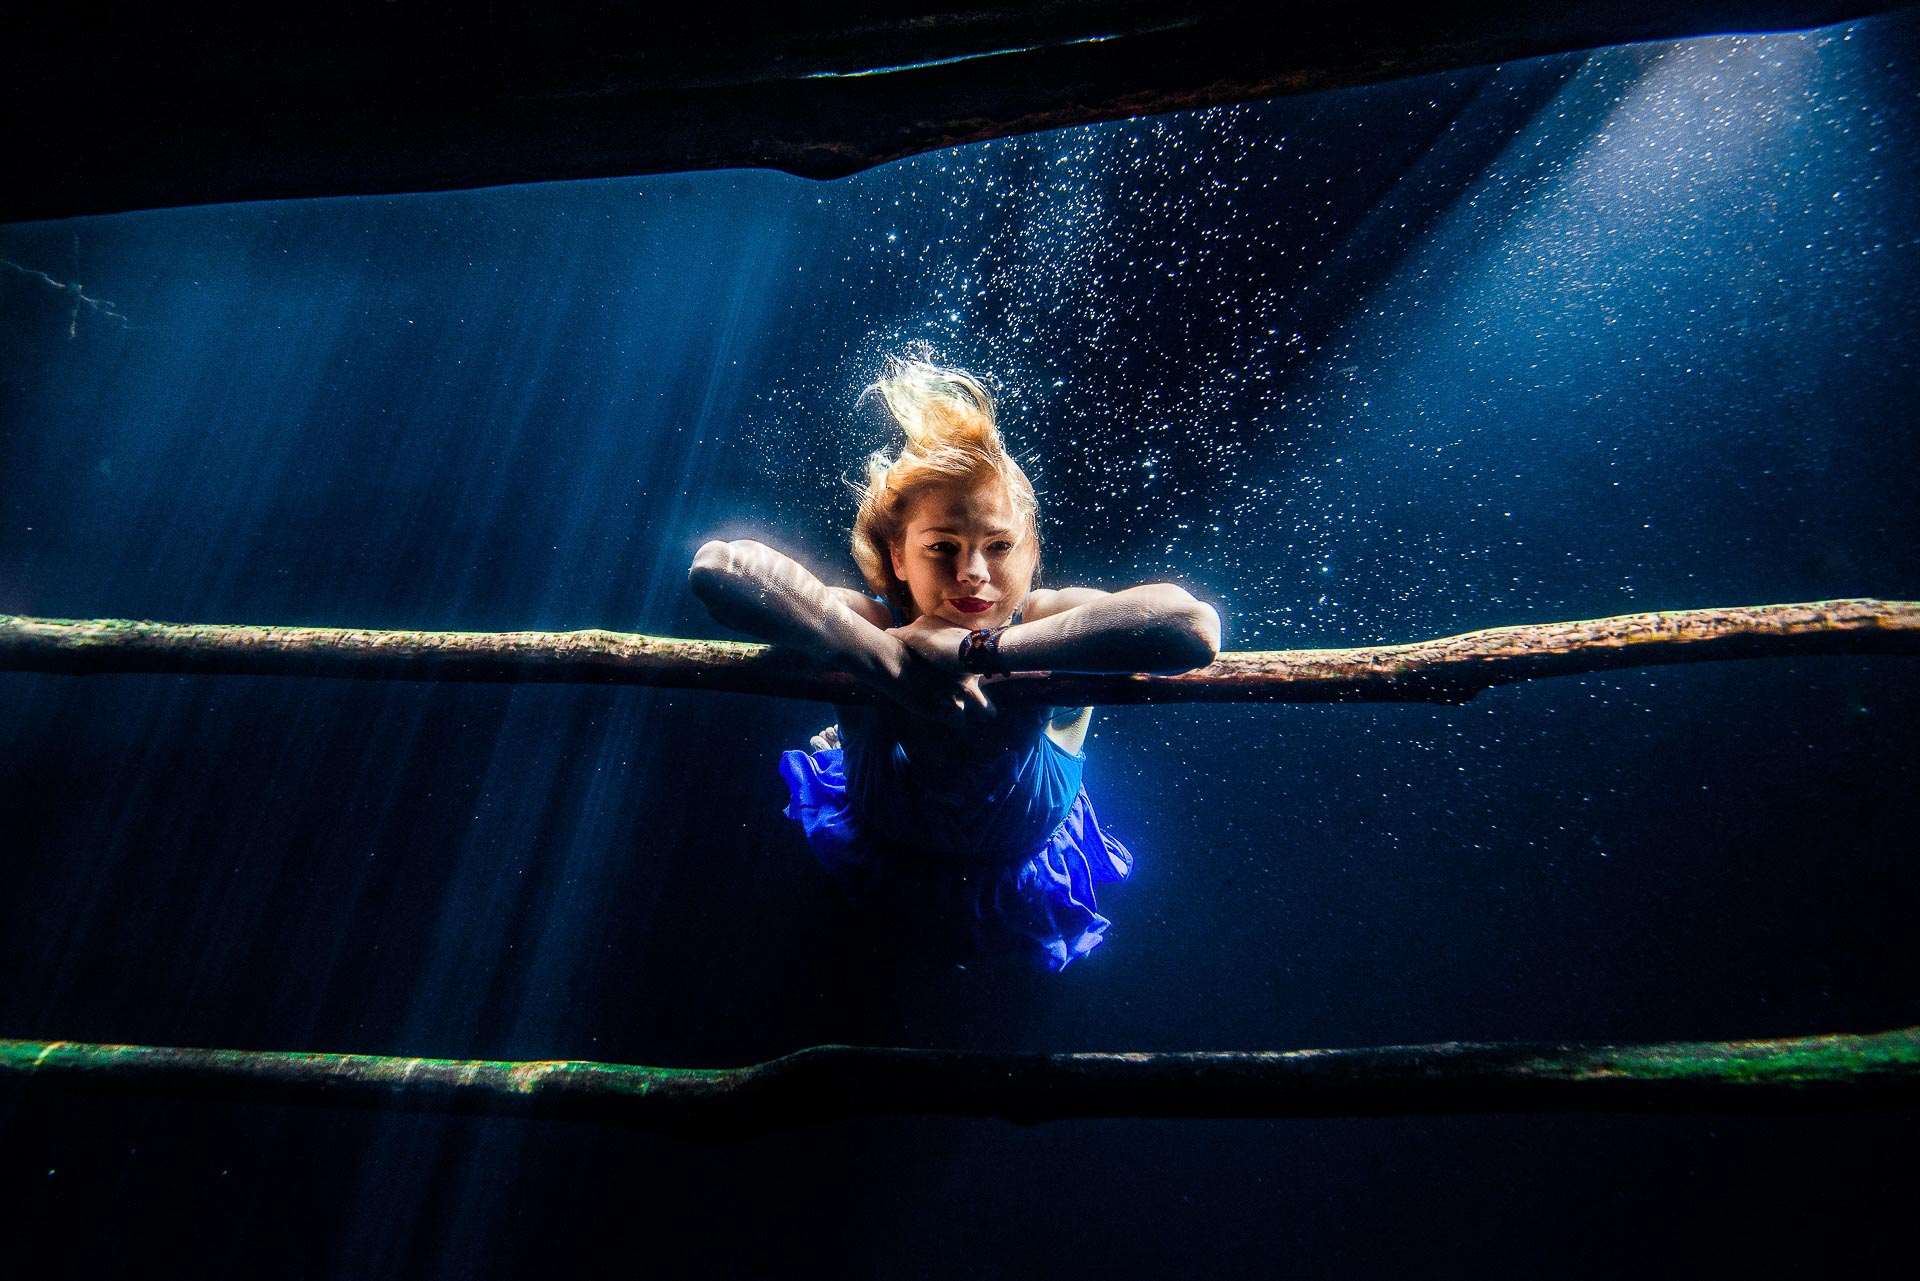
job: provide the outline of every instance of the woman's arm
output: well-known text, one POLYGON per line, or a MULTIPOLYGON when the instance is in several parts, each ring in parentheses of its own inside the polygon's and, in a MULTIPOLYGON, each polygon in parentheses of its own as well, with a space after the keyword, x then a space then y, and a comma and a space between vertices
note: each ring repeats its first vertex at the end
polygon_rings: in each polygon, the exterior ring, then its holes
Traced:
POLYGON ((1149 584, 1111 593, 1079 588, 1033 592, 1025 621, 1008 629, 999 639, 999 656, 1011 671, 1137 672, 1171 674, 1206 666, 1218 656, 1222 628, 1216 610, 1175 584, 1149 584))
MULTIPOLYGON (((856 593, 828 586, 794 560, 754 540, 710 541, 699 549, 689 570, 689 587, 718 623, 801 652, 836 669, 846 671, 915 713, 943 722, 962 716, 962 698, 984 704, 984 700, 946 672, 918 660, 900 640, 854 606, 868 607, 856 593)), ((885 610, 875 601, 870 608, 885 610)))
POLYGON ((794 649, 863 678, 896 676, 905 661, 898 642, 857 613, 835 592, 793 559, 754 540, 710 541, 698 550, 689 571, 689 586, 715 620, 728 627, 794 649))
MULTIPOLYGON (((998 653, 1007 670, 1175 674, 1208 665, 1218 654, 1221 627, 1215 610, 1173 584, 1152 584, 1110 593, 1084 589, 1033 592, 1029 598, 1025 622, 1009 627, 999 638, 998 653)), ((966 630, 925 616, 909 626, 891 630, 918 654, 944 670, 959 671, 958 645, 966 630)))

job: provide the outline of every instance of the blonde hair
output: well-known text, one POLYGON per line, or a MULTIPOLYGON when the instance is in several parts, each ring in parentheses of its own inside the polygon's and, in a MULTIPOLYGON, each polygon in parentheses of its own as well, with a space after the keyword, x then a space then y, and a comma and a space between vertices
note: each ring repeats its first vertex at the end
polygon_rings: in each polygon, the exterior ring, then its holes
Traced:
POLYGON ((1018 462, 1008 453, 997 426, 994 399, 986 387, 965 371, 938 366, 920 358, 889 358, 881 376, 860 398, 877 394, 907 439, 897 458, 883 449, 867 457, 865 485, 854 485, 860 496, 851 538, 854 558, 869 587, 911 619, 916 611, 906 585, 893 571, 891 547, 904 537, 907 508, 914 497, 937 484, 1001 481, 1032 545, 1035 574, 1038 570, 1039 536, 1034 488, 1018 462))

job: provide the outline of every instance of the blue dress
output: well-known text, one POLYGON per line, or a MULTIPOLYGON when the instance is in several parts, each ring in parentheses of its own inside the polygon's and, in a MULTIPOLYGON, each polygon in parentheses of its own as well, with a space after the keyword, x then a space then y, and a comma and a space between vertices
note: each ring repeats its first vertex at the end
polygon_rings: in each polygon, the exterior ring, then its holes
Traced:
POLYGON ((1054 972, 1098 946, 1110 922, 1096 910, 1094 885, 1126 878, 1134 860, 1124 845, 1102 832, 1081 781, 1085 757, 1062 748, 1045 733, 1045 708, 1005 709, 993 722, 960 736, 923 725, 898 708, 840 706, 841 749, 784 752, 779 768, 791 794, 785 814, 801 824, 812 853, 852 902, 892 913, 888 928, 938 930, 956 917, 985 950, 1011 943, 1054 972))

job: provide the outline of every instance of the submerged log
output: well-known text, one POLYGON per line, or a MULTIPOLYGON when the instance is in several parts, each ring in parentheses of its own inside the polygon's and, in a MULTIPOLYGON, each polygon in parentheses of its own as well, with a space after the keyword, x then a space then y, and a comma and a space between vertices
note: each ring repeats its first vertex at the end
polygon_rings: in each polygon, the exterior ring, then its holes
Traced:
POLYGON ((767 167, 816 178, 839 177, 902 156, 1011 134, 1363 84, 1610 44, 1824 25, 1898 8, 1901 0, 1627 0, 1582 4, 1260 6, 1228 0, 1057 0, 1043 5, 876 0, 854 5, 768 5, 716 0, 662 14, 622 0, 545 0, 538 4, 410 0, 406 4, 118 7, 108 22, 94 5, 11 5, 0 62, 0 116, 13 119, 0 222, 240 200, 412 192, 726 167, 767 167))
MULTIPOLYGON (((1414 643, 1353 648, 1228 652, 1206 668, 1175 676, 1026 673, 988 682, 994 701, 1004 704, 1099 705, 1187 702, 1464 702, 1483 690, 1524 680, 1696 661, 1837 654, 1920 654, 1920 601, 1845 600, 1676 611, 1489 629, 1414 643)), ((881 697, 844 674, 812 668, 766 645, 687 640, 605 631, 476 633, 175 624, 122 620, 75 621, 0 615, 0 671, 305 675, 397 680, 629 684, 739 692, 847 703, 877 702, 881 697)))
POLYGON ((859 1116, 930 1115, 997 1118, 1025 1124, 1074 1118, 1255 1118, 1561 1111, 1744 1111, 1777 1113, 1920 1105, 1920 1027, 1874 1034, 1612 1046, 1447 1043, 1376 1048, 1251 1052, 999 1054, 892 1048, 814 1046, 761 1064, 731 1069, 674 1069, 578 1061, 473 1061, 0 1040, 0 1083, 20 1088, 400 1108, 429 1112, 494 1113, 581 1119, 716 1138, 859 1116))

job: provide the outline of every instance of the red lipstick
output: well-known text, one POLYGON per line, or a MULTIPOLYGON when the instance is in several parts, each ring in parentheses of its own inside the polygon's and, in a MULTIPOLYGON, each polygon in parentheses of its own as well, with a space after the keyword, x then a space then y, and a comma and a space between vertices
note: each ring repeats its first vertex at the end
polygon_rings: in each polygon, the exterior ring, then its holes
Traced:
POLYGON ((954 607, 965 613, 973 614, 984 612, 992 608, 993 602, 975 597, 953 598, 949 601, 954 607))

